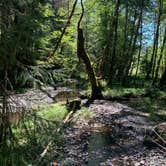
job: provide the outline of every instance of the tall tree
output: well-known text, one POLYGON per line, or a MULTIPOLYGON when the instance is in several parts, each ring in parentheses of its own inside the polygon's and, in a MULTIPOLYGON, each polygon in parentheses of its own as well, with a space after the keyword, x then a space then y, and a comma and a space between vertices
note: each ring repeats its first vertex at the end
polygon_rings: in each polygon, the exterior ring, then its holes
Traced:
POLYGON ((166 46, 166 26, 165 28, 164 37, 163 38, 163 42, 161 47, 159 59, 158 60, 156 69, 155 74, 153 81, 153 84, 152 82, 153 86, 156 82, 158 78, 160 65, 163 55, 164 49, 166 46))
POLYGON ((117 0, 116 4, 114 17, 113 20, 114 33, 113 36, 114 34, 113 45, 111 56, 111 62, 110 73, 109 84, 111 84, 113 80, 113 75, 114 75, 113 73, 115 72, 114 67, 117 54, 117 42, 118 38, 117 40, 118 36, 118 22, 119 14, 120 0, 117 0))
MULTIPOLYGON (((140 25, 141 23, 140 31, 141 35, 140 33, 140 42, 138 54, 137 61, 136 72, 135 76, 137 77, 139 67, 140 63, 141 54, 142 48, 142 37, 143 33, 142 26, 142 21, 143 17, 142 19, 143 15, 143 12, 141 12, 141 21, 140 25)), ((142 0, 142 4, 144 1, 142 0)), ((142 7, 143 9, 143 4, 142 7)))
POLYGON ((149 68, 147 72, 146 79, 149 79, 151 74, 152 74, 152 78, 154 76, 155 66, 157 57, 158 47, 159 31, 160 24, 162 12, 163 2, 163 0, 159 0, 158 7, 158 15, 157 20, 156 31, 154 37, 153 49, 151 59, 149 66, 149 68))
POLYGON ((80 25, 84 15, 84 8, 83 1, 81 0, 82 13, 81 14, 80 18, 78 22, 77 30, 78 34, 77 41, 77 55, 80 60, 82 60, 85 65, 87 74, 88 74, 89 79, 91 86, 91 98, 92 100, 96 99, 100 99, 103 98, 101 91, 101 90, 97 81, 95 75, 93 68, 91 64, 91 62, 85 50, 84 46, 84 42, 83 29, 80 28, 80 25))

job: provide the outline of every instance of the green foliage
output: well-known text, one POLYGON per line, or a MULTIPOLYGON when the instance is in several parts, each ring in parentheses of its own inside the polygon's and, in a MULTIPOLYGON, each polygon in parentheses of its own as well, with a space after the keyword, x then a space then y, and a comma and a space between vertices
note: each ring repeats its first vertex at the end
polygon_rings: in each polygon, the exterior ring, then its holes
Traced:
POLYGON ((124 97, 131 96, 135 95, 133 96, 141 95, 145 93, 145 89, 139 88, 132 88, 116 87, 112 87, 114 88, 109 89, 111 88, 107 88, 105 89, 103 94, 107 97, 109 96, 112 97, 124 97))
POLYGON ((86 107, 82 107, 81 109, 77 111, 72 119, 72 122, 78 124, 76 123, 81 123, 79 122, 84 121, 85 122, 86 120, 87 123, 93 118, 94 114, 95 113, 91 111, 86 107))
POLYGON ((28 71, 24 73, 19 73, 23 70, 22 65, 26 68, 26 65, 32 66, 36 65, 36 60, 45 58, 53 47, 58 36, 61 26, 55 26, 55 24, 62 24, 58 19, 57 11, 53 7, 51 2, 45 2, 40 0, 28 1, 18 1, 12 1, 8 4, 2 2, 1 6, 2 10, 1 28, 0 30, 2 38, 0 44, 0 59, 1 57, 0 65, 0 69, 1 77, 3 71, 6 66, 8 67, 9 78, 14 87, 17 85, 17 81, 23 79, 20 86, 25 84, 25 81, 29 75, 28 71), (9 18, 4 16, 9 15, 9 18), (5 57, 7 57, 7 62, 5 58, 5 57), (27 74, 27 77, 24 75, 27 74))
POLYGON ((51 104, 53 105, 48 105, 44 106, 39 110, 35 112, 34 111, 31 113, 27 113, 22 120, 18 123, 12 124, 11 128, 13 133, 14 139, 12 138, 8 139, 6 144, 2 145, 0 149, 0 165, 6 166, 9 165, 36 165, 40 156, 40 154, 46 147, 50 141, 52 141, 51 148, 51 149, 46 156, 45 156, 40 164, 43 165, 47 164, 52 161, 52 159, 60 155, 57 153, 55 153, 56 147, 60 147, 60 143, 61 145, 63 140, 63 134, 61 130, 58 134, 57 130, 60 126, 62 122, 63 119, 67 113, 66 107, 59 104, 51 104))
POLYGON ((62 105, 58 103, 50 105, 48 105, 44 106, 41 110, 42 111, 37 112, 37 115, 42 118, 46 118, 44 119, 60 122, 62 122, 63 119, 67 113, 68 112, 65 105, 62 105))
POLYGON ((145 94, 150 97, 152 98, 156 98, 160 96, 160 92, 161 92, 159 88, 157 87, 149 87, 151 88, 147 88, 145 91, 145 94))

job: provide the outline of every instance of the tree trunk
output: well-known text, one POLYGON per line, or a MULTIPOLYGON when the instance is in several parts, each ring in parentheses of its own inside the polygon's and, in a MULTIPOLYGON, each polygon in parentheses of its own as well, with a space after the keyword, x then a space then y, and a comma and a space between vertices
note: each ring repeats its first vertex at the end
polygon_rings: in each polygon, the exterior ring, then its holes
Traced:
POLYGON ((159 30, 161 19, 162 11, 163 1, 161 0, 159 2, 159 9, 158 20, 157 24, 156 39, 156 46, 154 56, 154 62, 152 68, 152 78, 154 78, 156 63, 158 51, 158 46, 159 34, 159 30))
POLYGON ((157 65, 154 79, 152 84, 154 85, 157 81, 159 73, 159 71, 161 60, 163 56, 163 53, 166 41, 166 28, 165 26, 164 38, 163 39, 163 43, 161 48, 160 55, 157 65))
POLYGON ((113 27, 114 29, 112 21, 113 20, 113 16, 111 16, 110 20, 110 24, 109 35, 106 47, 104 49, 101 62, 99 67, 100 67, 102 78, 107 79, 105 80, 109 80, 110 74, 110 67, 111 63, 110 63, 112 55, 112 47, 111 49, 112 45, 113 41, 112 42, 113 38, 113 27))
POLYGON ((159 7, 158 12, 157 25, 155 34, 154 38, 153 49, 151 59, 147 73, 146 78, 146 80, 150 79, 151 74, 152 74, 152 78, 153 77, 155 69, 155 65, 157 57, 158 43, 159 33, 160 21, 162 13, 162 2, 163 4, 162 0, 159 0, 159 7))
POLYGON ((126 63, 124 60, 126 57, 127 47, 128 41, 128 37, 127 39, 128 35, 128 14, 129 16, 128 12, 129 14, 128 5, 128 1, 126 1, 125 17, 125 19, 124 29, 122 29, 122 30, 124 34, 123 42, 123 46, 121 54, 122 59, 121 64, 119 67, 118 75, 118 79, 121 83, 123 78, 123 73, 126 63))
POLYGON ((112 84, 113 79, 114 75, 114 70, 116 57, 117 55, 116 56, 117 52, 117 46, 118 30, 118 24, 119 14, 120 0, 117 0, 116 5, 115 13, 114 17, 113 21, 114 19, 114 35, 113 46, 111 58, 111 61, 110 74, 109 84, 112 84))
POLYGON ((141 52, 142 48, 142 19, 141 22, 141 30, 140 43, 138 55, 138 59, 137 64, 135 77, 137 77, 139 67, 140 63, 141 52))
POLYGON ((131 59, 130 54, 131 50, 130 52, 131 49, 134 36, 135 30, 135 26, 137 19, 137 13, 135 9, 134 17, 133 26, 133 30, 131 32, 131 36, 128 46, 127 50, 128 49, 128 51, 126 50, 127 51, 125 51, 123 56, 125 57, 125 65, 123 70, 122 81, 122 85, 125 85, 127 80, 127 76, 129 71, 128 70, 129 66, 128 68, 131 59))
POLYGON ((160 80, 160 84, 159 84, 162 89, 165 89, 166 87, 166 66, 165 69, 160 80))
POLYGON ((57 42, 53 51, 51 51, 53 52, 49 54, 48 58, 50 58, 54 56, 60 44, 65 33, 67 28, 70 24, 70 22, 75 11, 75 10, 78 0, 75 0, 75 1, 72 8, 71 12, 67 21, 65 25, 59 38, 57 42))
MULTIPOLYGON (((131 49, 129 49, 129 62, 128 60, 127 66, 125 71, 125 75, 123 80, 123 84, 126 84, 127 78, 129 74, 130 69, 133 61, 134 52, 136 47, 136 44, 138 36, 139 30, 141 24, 142 18, 143 8, 142 4, 143 6, 143 0, 142 1, 142 3, 140 12, 137 25, 135 28, 136 28, 130 42, 130 46, 129 48, 131 47, 131 49), (132 41, 133 39, 133 43, 132 41)), ((136 17, 135 15, 135 21, 133 22, 136 22, 136 17)))
POLYGON ((91 92, 91 99, 99 99, 103 98, 100 87, 99 86, 96 79, 94 71, 91 64, 90 60, 85 51, 84 47, 84 43, 83 30, 79 28, 78 31, 78 37, 77 52, 78 58, 82 60, 85 65, 87 74, 88 74, 89 79, 91 86, 92 91, 91 92))
POLYGON ((91 86, 91 100, 98 99, 102 99, 103 97, 102 92, 101 94, 101 90, 99 86, 93 69, 89 58, 87 54, 86 53, 84 46, 84 42, 83 29, 80 28, 80 26, 84 13, 84 8, 82 0, 81 1, 82 12, 80 18, 78 22, 77 29, 78 36, 77 37, 77 55, 80 60, 82 60, 85 65, 86 71, 88 75, 91 86))

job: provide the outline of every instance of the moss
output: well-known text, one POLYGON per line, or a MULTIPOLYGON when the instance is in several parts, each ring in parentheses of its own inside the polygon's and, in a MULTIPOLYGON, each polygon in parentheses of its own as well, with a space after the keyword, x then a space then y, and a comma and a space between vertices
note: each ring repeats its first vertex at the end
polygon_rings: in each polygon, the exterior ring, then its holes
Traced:
POLYGON ((61 122, 67 113, 68 112, 65 105, 62 105, 58 103, 55 104, 47 105, 42 108, 37 112, 37 116, 42 117, 40 118, 44 118, 48 120, 52 120, 54 121, 61 122))

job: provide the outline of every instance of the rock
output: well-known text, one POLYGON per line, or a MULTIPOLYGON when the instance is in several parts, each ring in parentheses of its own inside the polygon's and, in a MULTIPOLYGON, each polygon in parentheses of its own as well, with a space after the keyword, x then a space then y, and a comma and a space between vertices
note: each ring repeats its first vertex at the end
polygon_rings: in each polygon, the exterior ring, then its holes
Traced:
POLYGON ((137 162, 133 165, 136 166, 140 166, 140 164, 141 163, 137 162))
POLYGON ((145 165, 145 161, 143 160, 141 160, 140 164, 145 165))
POLYGON ((63 166, 68 166, 75 165, 75 162, 73 158, 66 158, 64 162, 63 160, 63 166))

